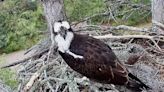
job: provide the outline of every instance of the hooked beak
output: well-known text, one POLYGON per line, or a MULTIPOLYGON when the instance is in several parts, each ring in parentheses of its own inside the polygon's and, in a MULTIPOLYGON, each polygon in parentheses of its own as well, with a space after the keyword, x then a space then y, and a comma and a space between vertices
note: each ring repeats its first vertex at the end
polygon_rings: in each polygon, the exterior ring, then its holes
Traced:
POLYGON ((61 36, 65 39, 67 34, 67 29, 65 27, 61 27, 60 30, 62 31, 59 32, 61 36))

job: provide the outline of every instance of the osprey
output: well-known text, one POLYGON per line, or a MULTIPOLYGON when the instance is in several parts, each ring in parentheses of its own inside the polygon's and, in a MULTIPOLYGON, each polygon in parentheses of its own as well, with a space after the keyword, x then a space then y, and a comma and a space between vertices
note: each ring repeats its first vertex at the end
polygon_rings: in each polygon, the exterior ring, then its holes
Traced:
POLYGON ((54 23, 54 27, 53 32, 55 36, 55 40, 57 43, 57 45, 59 53, 68 65, 74 70, 90 79, 96 80, 96 81, 105 83, 109 83, 118 85, 122 85, 133 86, 133 88, 138 88, 136 89, 143 88, 150 88, 146 85, 136 77, 129 72, 128 71, 124 65, 120 62, 110 47, 106 44, 98 39, 96 39, 87 35, 83 35, 74 33, 71 27, 67 21, 60 21, 54 23), (132 82, 130 79, 131 79, 135 80, 135 84, 133 80, 132 82))

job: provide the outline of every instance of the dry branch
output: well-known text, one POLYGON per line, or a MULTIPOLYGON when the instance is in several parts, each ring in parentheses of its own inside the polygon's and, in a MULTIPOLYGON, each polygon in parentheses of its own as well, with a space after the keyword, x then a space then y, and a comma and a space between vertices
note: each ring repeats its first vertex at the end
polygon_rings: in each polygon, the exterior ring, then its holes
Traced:
POLYGON ((91 29, 96 29, 106 31, 106 30, 112 32, 116 30, 121 30, 130 31, 141 32, 150 33, 154 33, 150 31, 152 29, 150 28, 141 28, 130 26, 123 25, 115 26, 111 26, 97 25, 86 25, 81 27, 80 27, 75 30, 78 31, 85 31, 91 29))
MULTIPOLYGON (((154 39, 156 36, 140 35, 130 35, 118 36, 114 36, 110 34, 106 34, 108 35, 98 36, 94 36, 95 38, 100 39, 108 39, 106 38, 115 39, 119 39, 132 38, 138 38, 147 39, 151 40, 158 49, 159 51, 163 51, 162 50, 158 45, 156 41, 154 39)), ((164 38, 163 36, 160 37, 163 37, 164 38)))
POLYGON ((132 31, 143 32, 147 32, 151 29, 144 28, 140 28, 131 26, 122 25, 118 25, 120 26, 110 28, 113 30, 127 30, 132 31))
POLYGON ((164 24, 161 23, 154 20, 152 20, 152 23, 155 24, 155 25, 160 27, 164 29, 164 24))
MULTIPOLYGON (((38 71, 33 74, 29 81, 24 88, 24 92, 25 91, 29 90, 32 86, 34 82, 41 74, 41 73, 45 72, 43 71, 45 70, 49 67, 54 65, 56 63, 54 59, 54 62, 51 62, 46 65, 43 65, 38 71)), ((57 57, 56 59, 58 59, 57 57)))
POLYGON ((24 88, 24 92, 28 92, 28 91, 32 86, 34 82, 40 75, 41 74, 37 72, 33 74, 29 81, 24 88))

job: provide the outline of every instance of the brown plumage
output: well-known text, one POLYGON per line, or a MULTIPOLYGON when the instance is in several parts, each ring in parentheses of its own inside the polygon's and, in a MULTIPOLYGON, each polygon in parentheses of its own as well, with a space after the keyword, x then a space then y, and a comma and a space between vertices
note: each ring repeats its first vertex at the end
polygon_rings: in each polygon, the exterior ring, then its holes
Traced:
POLYGON ((110 83, 118 85, 127 85, 131 84, 129 80, 130 77, 141 83, 135 83, 139 86, 137 88, 143 87, 147 88, 149 87, 144 84, 137 78, 127 71, 127 70, 123 64, 119 61, 114 53, 110 47, 103 42, 99 40, 92 37, 86 35, 82 35, 74 34, 74 37, 72 41, 69 50, 70 48, 70 51, 78 55, 80 55, 84 57, 83 59, 76 58, 76 59, 72 56, 66 53, 59 52, 62 57, 66 62, 72 69, 89 78, 100 82, 106 83, 110 83))
POLYGON ((85 76, 91 79, 101 82, 106 83, 110 83, 118 85, 125 85, 133 88, 138 89, 141 87, 150 88, 143 83, 136 77, 127 71, 126 67, 119 61, 114 53, 110 47, 103 42, 90 36, 86 35, 75 34, 67 21, 60 21, 54 23, 54 30, 55 40, 57 43, 59 53, 65 61, 72 69, 85 76), (131 81, 131 79, 137 80, 135 81, 131 81))

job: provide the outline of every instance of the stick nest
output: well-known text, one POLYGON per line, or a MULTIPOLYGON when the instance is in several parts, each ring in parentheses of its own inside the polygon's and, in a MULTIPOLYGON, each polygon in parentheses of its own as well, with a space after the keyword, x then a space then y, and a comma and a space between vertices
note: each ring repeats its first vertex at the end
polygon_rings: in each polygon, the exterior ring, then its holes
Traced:
MULTIPOLYGON (((19 92, 117 92, 121 91, 126 92, 135 92, 123 86, 121 86, 110 84, 105 84, 92 81, 78 73, 72 70, 63 60, 57 52, 55 52, 55 46, 50 44, 51 43, 50 39, 46 39, 35 46, 28 50, 26 54, 29 53, 31 54, 31 57, 29 57, 19 62, 20 63, 21 62, 21 67, 18 71, 18 78, 20 83, 18 89, 19 92), (51 47, 50 49, 48 48, 51 47)), ((122 61, 127 67, 129 71, 130 71, 142 81, 146 84, 152 88, 153 89, 149 91, 151 92, 163 92, 164 88, 164 75, 163 71, 164 67, 164 53, 156 48, 152 45, 153 43, 149 42, 153 39, 149 39, 139 38, 132 39, 128 38, 129 39, 121 40, 123 39, 115 40, 104 39, 101 41, 103 41, 111 47, 120 61, 122 61)))

